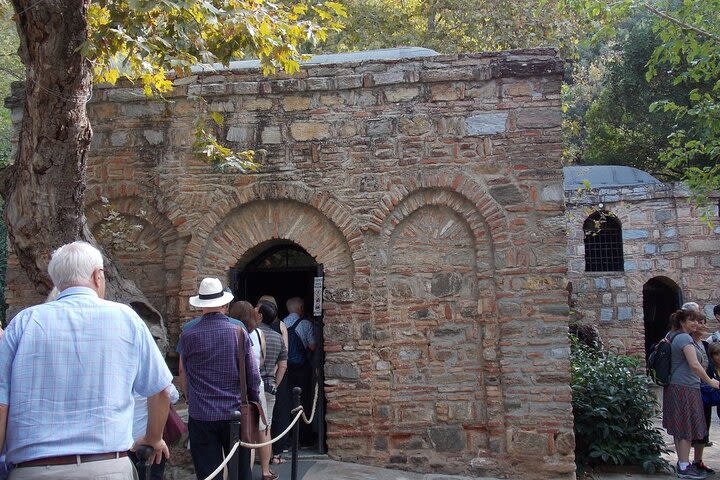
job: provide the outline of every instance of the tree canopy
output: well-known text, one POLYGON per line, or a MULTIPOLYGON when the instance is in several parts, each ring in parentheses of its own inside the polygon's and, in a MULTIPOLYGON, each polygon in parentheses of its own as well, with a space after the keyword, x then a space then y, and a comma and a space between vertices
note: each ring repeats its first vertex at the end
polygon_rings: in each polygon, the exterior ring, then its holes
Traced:
POLYGON ((519 0, 511 2, 498 0, 480 2, 469 0, 344 0, 348 13, 348 20, 344 29, 332 33, 327 42, 319 46, 319 51, 344 51, 405 46, 417 46, 429 48, 444 53, 491 51, 554 45, 569 53, 569 46, 575 44, 582 33, 574 15, 561 17, 556 14, 559 4, 558 0, 519 0))
POLYGON ((585 113, 586 142, 579 162, 589 164, 604 164, 633 166, 665 179, 674 180, 681 178, 683 171, 668 168, 660 159, 661 154, 670 147, 670 136, 675 130, 692 128, 692 123, 689 118, 677 118, 673 112, 657 109, 651 112, 653 104, 660 101, 671 101, 678 105, 688 106, 688 92, 694 88, 710 88, 709 82, 699 81, 677 84, 672 72, 662 69, 648 81, 647 74, 647 65, 661 41, 654 31, 652 18, 643 12, 632 18, 613 40, 608 54, 609 58, 602 81, 603 87, 585 113))
MULTIPOLYGON (((647 61, 645 75, 646 87, 640 103, 652 100, 646 121, 656 125, 665 126, 668 133, 666 145, 659 149, 657 156, 658 169, 671 174, 675 173, 690 186, 699 205, 706 203, 710 192, 720 187, 720 51, 720 0, 693 0, 649 2, 626 0, 610 3, 597 0, 568 0, 563 6, 566 12, 574 12, 588 24, 598 26, 594 37, 606 40, 614 36, 627 20, 641 11, 647 13, 655 36, 653 49, 647 61)), ((635 147, 647 139, 638 138, 645 127, 637 112, 623 122, 594 126, 598 140, 605 140, 605 146, 620 152, 623 147, 635 147)), ((603 108, 602 102, 609 101, 601 96, 595 109, 588 111, 591 118, 603 108)), ((638 153, 632 160, 641 162, 647 150, 638 153)), ((618 71, 609 71, 608 78, 612 86, 613 75, 617 78, 618 71)), ((631 95, 632 87, 621 83, 622 88, 630 88, 626 95, 631 95)), ((596 150, 604 148, 600 142, 596 150)), ((661 146, 659 141, 653 145, 661 146)))
MULTIPOLYGON (((189 73, 191 66, 198 63, 228 63, 232 58, 259 57, 266 74, 281 68, 291 72, 298 68, 302 45, 322 41, 330 32, 339 28, 344 12, 342 5, 331 1, 301 0, 277 4, 261 0, 44 0, 11 0, 19 41, 19 57, 24 66, 25 92, 23 115, 14 162, 3 170, 2 192, 5 202, 4 216, 13 250, 27 276, 39 293, 46 293, 51 286, 45 267, 49 253, 59 245, 80 239, 96 243, 86 224, 83 210, 87 153, 92 133, 86 109, 93 80, 112 83, 122 77, 143 85, 147 93, 161 93, 170 88, 172 77, 189 73)), ((109 298, 140 306, 145 318, 157 321, 158 314, 135 285, 123 278, 113 262, 106 262, 109 298)))
MULTIPOLYGON (((85 110, 92 80, 112 83, 124 77, 143 85, 147 94, 167 92, 174 77, 186 75, 194 64, 228 63, 231 59, 259 58, 265 73, 297 71, 302 53, 357 50, 405 45, 425 46, 444 53, 556 45, 566 58, 575 59, 575 77, 565 90, 567 118, 570 157, 595 162, 625 163, 653 171, 675 172, 695 189, 700 199, 719 184, 720 128, 718 98, 720 91, 720 0, 675 0, 652 2, 633 0, 532 0, 475 2, 470 0, 347 0, 341 2, 312 0, 75 0, 11 0, 19 38, 19 50, 26 77, 26 103, 16 161, 3 174, 9 235, 22 265, 34 282, 47 288, 49 281, 43 271, 44 258, 54 246, 79 238, 92 239, 85 227, 82 212, 85 161, 91 133, 85 110), (642 11, 645 18, 637 25, 628 20, 642 11)), ((209 158, 231 155, 213 138, 198 147, 209 158)))

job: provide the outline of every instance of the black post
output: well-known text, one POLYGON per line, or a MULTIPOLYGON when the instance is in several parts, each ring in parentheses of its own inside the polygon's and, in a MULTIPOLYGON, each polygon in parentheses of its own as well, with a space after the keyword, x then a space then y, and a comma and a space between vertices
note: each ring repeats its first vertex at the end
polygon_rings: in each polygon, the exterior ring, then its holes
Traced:
POLYGON ((324 372, 325 355, 324 350, 324 325, 323 318, 319 316, 319 321, 316 325, 316 331, 320 332, 317 343, 318 347, 315 353, 318 357, 317 366, 316 386, 318 389, 318 396, 316 400, 317 404, 315 405, 316 411, 315 421, 318 427, 318 453, 323 454, 327 453, 325 438, 326 431, 325 416, 324 372))
MULTIPOLYGON (((297 480, 297 473, 298 451, 299 439, 300 423, 303 421, 301 417, 293 427, 292 436, 292 453, 291 476, 291 480, 297 480)), ((301 406, 301 399, 302 389, 296 386, 293 390, 294 408, 297 408, 301 406)), ((294 415, 298 415, 296 411, 294 415)))
POLYGON ((144 479, 150 480, 151 476, 151 468, 154 461, 150 459, 154 454, 154 448, 149 445, 140 445, 137 449, 135 453, 138 460, 138 464, 136 466, 139 476, 144 479), (140 475, 140 467, 143 471, 143 475, 140 475))
MULTIPOLYGON (((240 439, 240 421, 241 415, 239 411, 234 411, 231 415, 230 431, 231 437, 231 449, 240 439)), ((228 479, 233 480, 237 480, 239 477, 239 458, 240 448, 239 446, 227 465, 228 471, 228 479)))

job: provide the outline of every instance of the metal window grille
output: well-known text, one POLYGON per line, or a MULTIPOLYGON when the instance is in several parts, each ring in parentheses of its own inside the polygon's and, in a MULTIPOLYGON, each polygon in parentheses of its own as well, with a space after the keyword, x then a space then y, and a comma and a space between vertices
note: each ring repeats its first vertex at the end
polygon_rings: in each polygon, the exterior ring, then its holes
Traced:
POLYGON ((615 217, 608 214, 596 213, 587 218, 583 225, 585 250, 585 270, 589 272, 618 271, 624 271, 624 259, 623 254, 622 231, 620 223, 615 217))

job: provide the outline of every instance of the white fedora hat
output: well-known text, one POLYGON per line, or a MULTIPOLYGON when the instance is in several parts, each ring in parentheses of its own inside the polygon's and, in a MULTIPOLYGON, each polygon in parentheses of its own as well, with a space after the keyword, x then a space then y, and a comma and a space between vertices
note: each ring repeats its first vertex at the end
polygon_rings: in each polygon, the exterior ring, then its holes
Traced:
POLYGON ((231 302, 234 297, 232 293, 224 290, 222 284, 219 279, 210 277, 203 279, 200 284, 197 296, 190 297, 189 301, 190 305, 200 308, 213 307, 217 307, 225 305, 231 302))

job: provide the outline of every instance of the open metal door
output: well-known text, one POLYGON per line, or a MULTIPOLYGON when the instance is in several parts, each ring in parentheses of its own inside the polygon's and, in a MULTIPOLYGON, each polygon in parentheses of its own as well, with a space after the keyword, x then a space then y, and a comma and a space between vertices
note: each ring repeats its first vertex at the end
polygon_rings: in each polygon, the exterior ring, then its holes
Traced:
POLYGON ((317 348, 313 366, 316 376, 318 387, 318 400, 315 420, 317 429, 318 453, 323 454, 327 453, 325 438, 326 431, 325 418, 324 372, 325 355, 324 350, 323 294, 324 288, 324 269, 322 264, 318 264, 316 270, 313 286, 313 314, 317 348))

